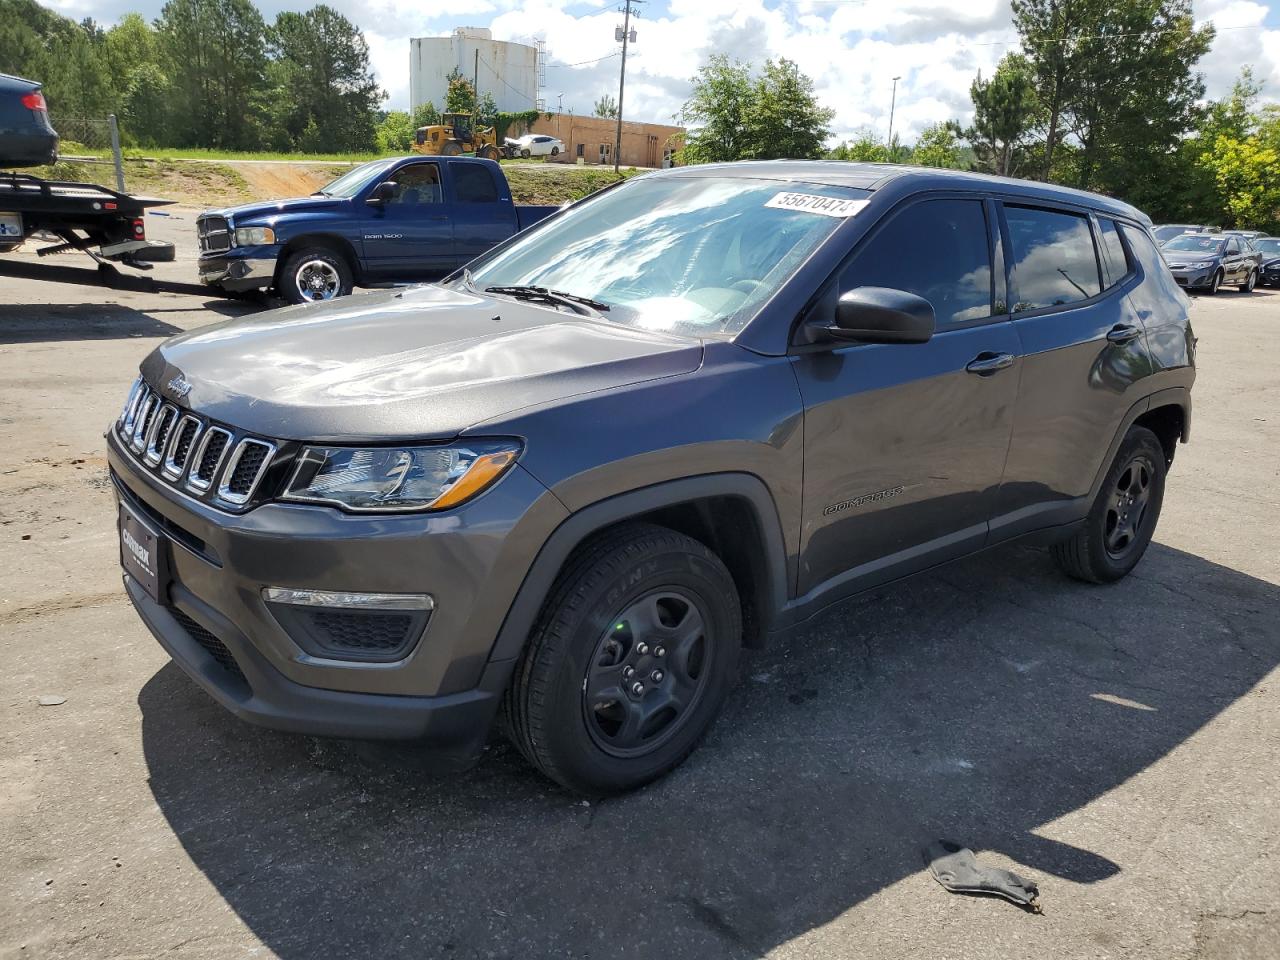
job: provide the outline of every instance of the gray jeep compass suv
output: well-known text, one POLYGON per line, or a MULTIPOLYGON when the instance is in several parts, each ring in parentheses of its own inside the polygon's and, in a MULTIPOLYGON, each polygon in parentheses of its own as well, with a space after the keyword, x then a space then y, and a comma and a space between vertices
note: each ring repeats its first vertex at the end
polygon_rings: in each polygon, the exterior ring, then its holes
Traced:
POLYGON ((950 171, 824 162, 759 162, 655 171, 594 195, 504 243, 441 283, 264 313, 182 334, 151 352, 108 439, 127 591, 144 621, 181 667, 230 712, 255 723, 312 734, 415 739, 447 761, 475 756, 496 719, 534 766, 569 788, 595 794, 634 788, 679 764, 705 733, 733 687, 741 646, 754 647, 842 598, 1014 538, 1039 537, 1070 576, 1097 583, 1119 580, 1139 562, 1153 534, 1177 441, 1188 438, 1194 347, 1186 300, 1157 252, 1146 216, 1123 203, 1062 188, 950 171))

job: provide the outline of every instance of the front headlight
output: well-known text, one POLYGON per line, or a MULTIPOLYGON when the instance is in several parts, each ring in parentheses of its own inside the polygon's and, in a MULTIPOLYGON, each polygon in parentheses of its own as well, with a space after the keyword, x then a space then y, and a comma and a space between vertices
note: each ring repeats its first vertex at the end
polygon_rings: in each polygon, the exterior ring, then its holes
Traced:
POLYGON ((440 510, 452 508, 476 496, 497 481, 515 461, 522 448, 514 441, 476 441, 440 446, 357 448, 311 446, 305 448, 283 498, 287 500, 335 505, 351 511, 395 511, 440 510))
POLYGON ((236 245, 241 246, 270 245, 275 243, 274 231, 271 227, 260 226, 256 227, 242 227, 236 228, 235 233, 236 245))
POLYGON ((1199 261, 1201 262, 1196 262, 1189 265, 1191 269, 1202 269, 1207 268, 1213 264, 1208 261, 1199 261))

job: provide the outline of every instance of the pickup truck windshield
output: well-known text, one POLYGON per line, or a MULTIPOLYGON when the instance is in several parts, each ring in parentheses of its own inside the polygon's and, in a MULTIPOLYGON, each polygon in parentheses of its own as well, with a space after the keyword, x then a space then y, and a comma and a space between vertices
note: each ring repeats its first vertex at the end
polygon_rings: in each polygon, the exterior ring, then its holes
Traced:
POLYGON ((329 197, 352 198, 371 182, 380 176, 394 163, 396 159, 383 159, 369 162, 356 167, 345 174, 321 187, 317 192, 329 197))
POLYGON ((845 219, 856 214, 869 192, 859 189, 738 177, 664 176, 633 181, 569 208, 545 227, 471 264, 469 275, 474 288, 538 286, 608 305, 607 320, 639 327, 698 336, 735 334, 845 219))

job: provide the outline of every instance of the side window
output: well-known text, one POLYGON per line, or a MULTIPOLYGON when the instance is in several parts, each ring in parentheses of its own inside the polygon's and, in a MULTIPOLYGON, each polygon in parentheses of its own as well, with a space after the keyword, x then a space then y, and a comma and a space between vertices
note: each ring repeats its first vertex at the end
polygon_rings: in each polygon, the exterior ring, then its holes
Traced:
POLYGON ((439 203, 441 199, 441 184, 438 166, 434 163, 420 163, 404 167, 394 173, 391 178, 397 185, 396 195, 388 202, 395 205, 409 205, 439 203))
POLYGON ((1227 255, 1237 255, 1241 252, 1239 241, 1233 238, 1228 241, 1227 250, 1227 255))
POLYGON ((499 199, 498 190, 488 169, 478 163, 455 163, 450 170, 453 174, 455 198, 458 202, 482 203, 495 202, 499 199))
POLYGON ((1175 298, 1183 296, 1174 279, 1163 257, 1147 233, 1141 229, 1126 223, 1120 223, 1119 227, 1146 277, 1143 283, 1150 282, 1162 287, 1166 295, 1175 298))
POLYGON ((939 328, 992 315, 992 275, 987 224, 981 200, 938 199, 918 202, 892 217, 857 253, 852 263, 842 273, 839 285, 841 293, 864 285, 900 289, 920 296, 932 303, 939 328))
POLYGON ((1104 264, 1108 277, 1108 288, 1118 283, 1132 272, 1122 240, 1115 222, 1105 218, 1099 218, 1098 222, 1104 255, 1104 264))
POLYGON ((1088 220, 1083 216, 1050 210, 1005 205, 1005 214, 1009 229, 1015 294, 1014 313, 1077 302, 1097 295, 1101 289, 1098 261, 1088 220))

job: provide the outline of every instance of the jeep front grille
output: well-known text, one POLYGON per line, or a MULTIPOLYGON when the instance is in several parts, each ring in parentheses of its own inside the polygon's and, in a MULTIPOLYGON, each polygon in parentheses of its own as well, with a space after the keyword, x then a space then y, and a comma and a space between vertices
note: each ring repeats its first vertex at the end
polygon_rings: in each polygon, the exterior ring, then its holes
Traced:
POLYGON ((131 391, 115 427, 122 444, 132 452, 139 467, 190 495, 225 509, 240 510, 250 505, 277 458, 278 445, 270 441, 246 435, 193 413, 184 411, 167 401, 140 378, 131 391))

